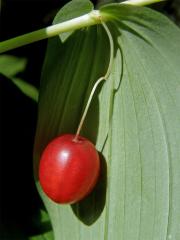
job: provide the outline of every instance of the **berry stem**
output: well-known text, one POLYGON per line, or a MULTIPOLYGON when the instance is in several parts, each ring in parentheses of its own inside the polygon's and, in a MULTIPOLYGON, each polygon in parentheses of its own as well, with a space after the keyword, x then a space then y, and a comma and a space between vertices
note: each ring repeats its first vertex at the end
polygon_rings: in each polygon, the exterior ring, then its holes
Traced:
POLYGON ((109 39, 110 49, 110 58, 108 68, 106 74, 98 79, 92 89, 87 103, 84 111, 79 124, 77 131, 73 140, 73 141, 77 141, 85 119, 89 108, 94 94, 98 86, 103 80, 107 80, 110 74, 113 62, 114 50, 114 44, 112 36, 109 30, 109 29, 106 24, 102 22, 102 24, 107 34, 109 39))

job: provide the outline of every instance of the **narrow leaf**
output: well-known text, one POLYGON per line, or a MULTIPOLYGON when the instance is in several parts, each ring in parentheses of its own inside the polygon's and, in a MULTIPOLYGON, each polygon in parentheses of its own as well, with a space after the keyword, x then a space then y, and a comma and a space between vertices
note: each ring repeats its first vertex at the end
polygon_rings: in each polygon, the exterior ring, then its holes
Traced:
POLYGON ((19 78, 15 77, 11 78, 12 82, 27 96, 29 97, 36 102, 38 102, 38 96, 39 94, 37 88, 31 84, 30 84, 19 78))
POLYGON ((16 77, 16 75, 24 71, 26 67, 27 63, 27 60, 24 58, 20 58, 9 55, 1 55, 0 58, 0 74, 4 74, 3 75, 11 80, 25 95, 29 97, 33 100, 37 102, 38 100, 38 91, 36 87, 23 80, 18 77, 16 77))
POLYGON ((24 58, 20 58, 9 55, 1 55, 0 58, 0 73, 9 78, 10 78, 21 72, 23 72, 26 66, 27 62, 28 61, 24 58))

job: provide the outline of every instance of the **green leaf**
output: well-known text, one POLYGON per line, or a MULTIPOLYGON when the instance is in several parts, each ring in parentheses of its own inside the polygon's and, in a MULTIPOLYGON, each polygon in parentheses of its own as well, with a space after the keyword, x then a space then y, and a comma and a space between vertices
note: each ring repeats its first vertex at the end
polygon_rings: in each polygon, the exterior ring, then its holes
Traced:
POLYGON ((53 235, 52 231, 47 233, 46 233, 34 236, 28 238, 28 240, 53 240, 53 235))
POLYGON ((37 88, 31 84, 30 84, 19 78, 15 77, 11 78, 12 82, 27 96, 29 97, 36 102, 38 102, 38 96, 39 94, 37 88))
MULTIPOLYGON (((75 18, 88 13, 92 11, 93 9, 93 4, 88 0, 73 0, 68 3, 62 8, 59 11, 55 17, 53 24, 57 24, 71 19, 75 18)), ((70 31, 72 32, 66 32, 59 35, 60 38, 62 42, 66 41, 67 39, 74 31, 70 31)))
POLYGON ((28 61, 24 58, 19 58, 9 55, 1 55, 0 58, 0 73, 7 77, 8 78, 10 78, 14 76, 20 72, 23 72, 26 66, 27 62, 28 61))
POLYGON ((82 134, 94 142, 101 155, 101 176, 95 189, 87 198, 72 206, 66 205, 58 205, 49 200, 42 191, 38 181, 38 168, 40 155, 47 143, 58 134, 75 132, 83 110, 88 98, 91 89, 97 78, 106 72, 109 60, 109 42, 105 32, 101 26, 94 27, 74 33, 65 43, 60 43, 57 38, 50 40, 44 65, 41 84, 38 122, 34 152, 34 165, 36 181, 39 191, 49 213, 56 240, 63 239, 112 240, 153 240, 180 239, 179 223, 180 201, 180 130, 179 126, 180 122, 180 32, 178 28, 162 15, 152 10, 145 8, 113 4, 102 8, 101 13, 112 18, 107 24, 113 37, 115 45, 114 63, 110 77, 96 92, 83 129, 82 134), (47 110, 51 109, 51 115, 47 110))
POLYGON ((38 91, 36 87, 23 80, 18 77, 16 77, 17 74, 24 71, 26 67, 27 63, 27 60, 24 58, 20 58, 8 55, 1 55, 0 58, 0 73, 2 74, 11 80, 23 93, 32 99, 37 102, 38 100, 38 91))
POLYGON ((52 240, 53 238, 53 233, 51 229, 51 225, 49 217, 47 213, 44 209, 41 209, 33 216, 32 229, 35 229, 36 234, 27 238, 30 240, 52 240))

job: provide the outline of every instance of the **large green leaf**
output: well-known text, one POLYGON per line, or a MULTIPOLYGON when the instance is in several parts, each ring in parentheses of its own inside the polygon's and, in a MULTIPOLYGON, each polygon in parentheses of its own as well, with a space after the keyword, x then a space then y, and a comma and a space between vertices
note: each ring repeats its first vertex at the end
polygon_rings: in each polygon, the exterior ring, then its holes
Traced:
POLYGON ((40 154, 47 143, 55 136, 62 133, 75 133, 80 117, 93 85, 99 76, 103 75, 106 71, 109 60, 109 44, 107 36, 102 26, 94 27, 74 33, 65 43, 61 43, 58 38, 50 39, 42 75, 38 121, 34 152, 34 161, 35 177, 39 191, 51 218, 54 234, 56 240, 85 240, 103 239, 114 240, 162 240, 171 239, 176 240, 180 239, 180 230, 179 226, 180 216, 180 128, 180 36, 180 30, 165 17, 155 11, 145 8, 125 6, 117 4, 102 7, 101 13, 112 18, 108 25, 114 40, 115 46, 114 61, 112 71, 108 80, 98 88, 83 128, 82 134, 92 140, 101 154, 101 175, 98 183, 92 194, 78 204, 72 206, 58 205, 49 200, 41 190, 38 180, 38 169, 40 154))

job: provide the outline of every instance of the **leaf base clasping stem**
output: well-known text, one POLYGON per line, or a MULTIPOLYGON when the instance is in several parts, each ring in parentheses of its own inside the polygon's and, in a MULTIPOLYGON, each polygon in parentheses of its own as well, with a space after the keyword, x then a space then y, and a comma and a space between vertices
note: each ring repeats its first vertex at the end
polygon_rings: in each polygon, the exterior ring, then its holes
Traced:
MULTIPOLYGON (((94 25, 101 24, 102 20, 104 22, 111 20, 110 17, 102 15, 100 10, 94 10, 89 13, 73 19, 60 23, 51 26, 38 30, 7 40, 0 42, 0 53, 2 53, 22 46, 41 40, 53 37, 65 32, 72 31, 83 28, 84 27, 88 27, 94 25)), ((142 6, 162 1, 163 0, 130 0, 119 3, 120 5, 124 4, 138 6, 142 6)))

